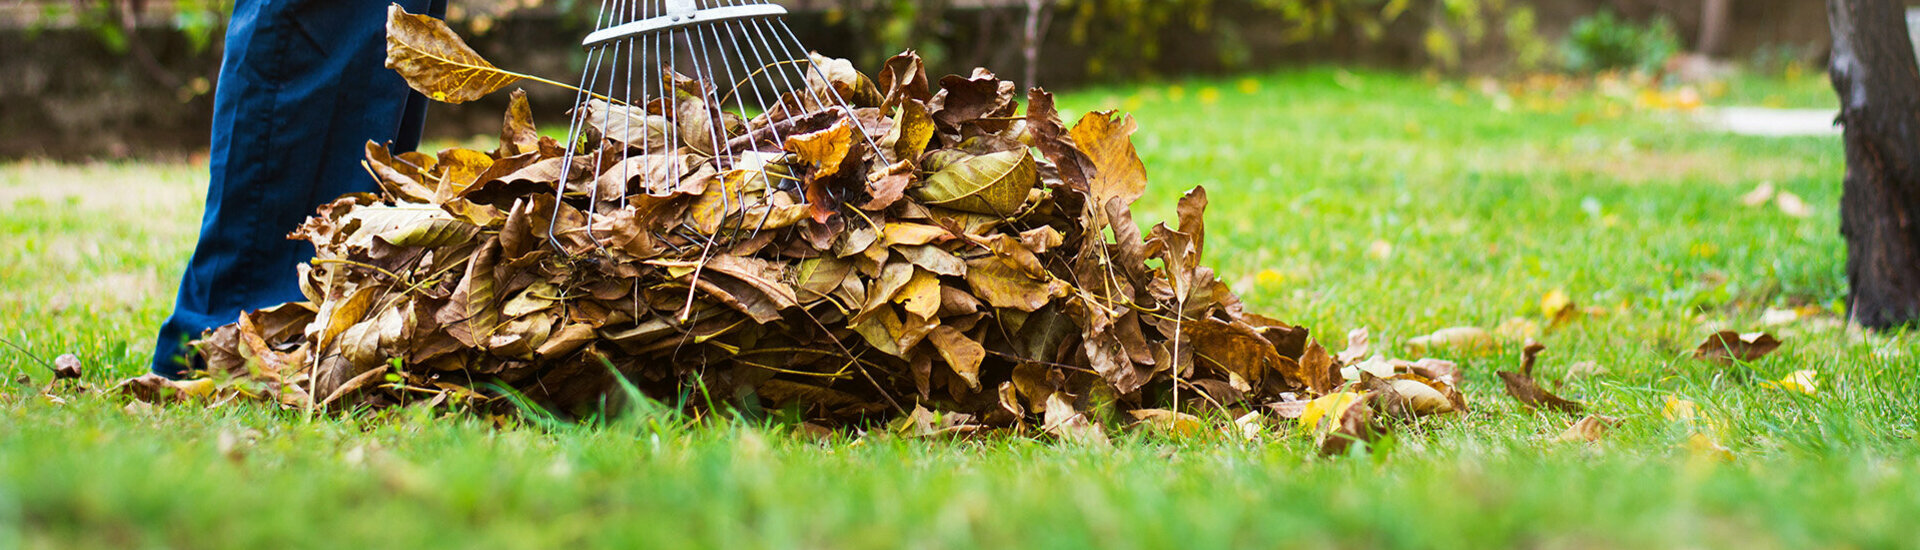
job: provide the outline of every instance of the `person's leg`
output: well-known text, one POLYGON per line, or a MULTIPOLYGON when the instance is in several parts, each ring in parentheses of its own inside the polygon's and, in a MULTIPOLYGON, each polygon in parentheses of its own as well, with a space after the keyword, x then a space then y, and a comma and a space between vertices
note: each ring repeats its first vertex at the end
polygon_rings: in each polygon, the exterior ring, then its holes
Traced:
MULTIPOLYGON (((389 0, 240 0, 235 4, 216 93, 210 161, 210 185, 199 241, 183 275, 173 314, 160 328, 152 368, 155 373, 175 378, 188 369, 185 344, 206 329, 236 321, 240 312, 302 299, 294 267, 313 258, 310 244, 284 238, 320 205, 346 193, 377 190, 375 184, 360 165, 366 141, 393 142, 398 150, 410 150, 418 144, 426 99, 411 91, 397 74, 385 68, 385 21, 389 0)), ((445 0, 399 0, 409 12, 443 13, 445 0)))

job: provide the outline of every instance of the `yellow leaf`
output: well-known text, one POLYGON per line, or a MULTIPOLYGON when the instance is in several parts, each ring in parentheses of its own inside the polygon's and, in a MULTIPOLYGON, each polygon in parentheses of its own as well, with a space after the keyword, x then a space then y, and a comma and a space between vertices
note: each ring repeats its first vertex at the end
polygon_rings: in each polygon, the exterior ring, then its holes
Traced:
POLYGON ((1136 426, 1142 427, 1170 435, 1181 437, 1189 437, 1199 433, 1205 428, 1199 418, 1192 415, 1163 409, 1136 409, 1128 412, 1137 420, 1136 426))
POLYGON ((844 119, 827 129, 803 135, 787 136, 784 149, 794 154, 801 162, 813 167, 815 177, 824 178, 838 173, 849 154, 853 139, 852 127, 844 119))
POLYGON ((911 278, 893 298, 894 302, 902 304, 908 312, 922 319, 932 319, 941 307, 941 285, 937 276, 925 270, 915 269, 911 278))
POLYGON ((1299 419, 1301 425, 1310 428, 1316 428, 1323 417, 1337 419, 1340 413, 1354 404, 1361 394, 1353 392, 1341 392, 1320 397, 1309 403, 1299 419))
POLYGON ((1667 396, 1663 410, 1663 416, 1672 421, 1692 421, 1699 417, 1697 404, 1691 401, 1667 396))
POLYGON ((1736 457, 1730 450, 1719 443, 1716 438, 1706 433, 1696 432, 1689 435, 1685 448, 1697 459, 1702 459, 1723 462, 1732 462, 1736 457))
POLYGON ((1543 297, 1540 304, 1541 312, 1543 317, 1556 324, 1570 319, 1576 311, 1576 305, 1569 295, 1563 290, 1556 289, 1550 292, 1543 297))
POLYGON ((1785 391, 1802 393, 1808 395, 1818 395, 1818 372, 1813 370, 1798 370, 1778 381, 1762 383, 1763 387, 1785 391))
POLYGON ((1112 111, 1088 113, 1069 131, 1074 141, 1094 163, 1096 171, 1091 187, 1091 204, 1106 204, 1114 198, 1121 198, 1124 204, 1130 205, 1144 193, 1147 179, 1144 165, 1130 139, 1139 126, 1131 116, 1118 116, 1112 111))

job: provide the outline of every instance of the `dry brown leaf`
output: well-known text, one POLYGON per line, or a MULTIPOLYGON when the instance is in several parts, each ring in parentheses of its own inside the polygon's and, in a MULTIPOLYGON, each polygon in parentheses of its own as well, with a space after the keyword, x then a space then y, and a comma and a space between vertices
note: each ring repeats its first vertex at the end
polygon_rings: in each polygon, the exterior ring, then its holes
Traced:
POLYGON ((82 377, 82 365, 78 357, 72 354, 62 354, 54 360, 54 380, 79 379, 82 377))
POLYGON ((1521 372, 1500 371, 1496 373, 1504 382, 1507 393, 1528 407, 1550 409, 1572 414, 1583 412, 1585 408, 1581 403, 1565 399, 1540 387, 1533 377, 1532 373, 1538 354, 1545 350, 1545 346, 1530 340, 1525 347, 1521 372))
POLYGON ((1570 295, 1563 290, 1557 289, 1543 296, 1540 304, 1542 316, 1553 325, 1559 325, 1574 320, 1580 312, 1578 305, 1573 301, 1570 295))
POLYGON ((500 138, 500 146, 494 155, 497 159, 538 152, 540 138, 525 91, 516 89, 511 94, 508 111, 504 116, 504 121, 500 138))
POLYGON ((1440 330, 1428 335, 1411 339, 1407 344, 1410 352, 1415 355, 1452 351, 1466 353, 1484 353, 1494 348, 1494 340, 1492 334, 1485 330, 1477 327, 1453 327, 1440 330))
POLYGON ((1779 340, 1766 332, 1760 332, 1743 334, 1730 330, 1712 334, 1695 349, 1694 356, 1699 359, 1729 364, 1735 361, 1744 362, 1756 361, 1776 351, 1783 343, 1779 340))
POLYGON ((918 54, 910 50, 889 59, 875 78, 876 86, 882 93, 881 109, 890 111, 893 107, 914 101, 922 102, 932 100, 933 94, 924 67, 924 62, 918 54))
POLYGON ((955 373, 965 380, 970 388, 977 391, 981 388, 979 368, 986 355, 985 347, 954 328, 945 325, 934 328, 928 335, 928 341, 932 342, 941 356, 955 373))
POLYGON ((1607 375, 1611 373, 1610 369, 1594 361, 1583 361, 1573 365, 1568 368, 1568 378, 1587 378, 1603 376, 1607 375))
POLYGON ((1370 354, 1369 329, 1363 327, 1349 331, 1347 348, 1335 356, 1337 363, 1341 365, 1351 365, 1365 358, 1370 354))
POLYGON ((1144 165, 1139 158, 1130 138, 1139 126, 1130 115, 1118 115, 1112 111, 1088 113, 1071 129, 1071 137, 1090 160, 1095 169, 1089 189, 1092 204, 1104 204, 1115 198, 1129 206, 1144 194, 1147 179, 1144 165))
POLYGON ((1179 437, 1190 437, 1202 433, 1205 428, 1204 424, 1197 416, 1163 409, 1136 409, 1127 412, 1136 420, 1135 427, 1149 430, 1159 433, 1179 437))
POLYGON ((114 387, 113 391, 149 403, 168 403, 210 398, 214 396, 218 388, 214 381, 207 379, 180 381, 171 380, 156 374, 148 374, 125 380, 114 387))
POLYGON ((1043 431, 1058 437, 1062 440, 1078 444, 1099 447, 1107 447, 1112 446, 1104 430, 1087 419, 1085 415, 1075 410, 1064 394, 1055 392, 1046 399, 1045 421, 1042 427, 1043 431))
POLYGON ((389 5, 387 28, 387 67, 396 71, 416 90, 437 101, 456 104, 471 101, 492 93, 521 80, 524 76, 497 68, 478 54, 443 22, 433 17, 409 14, 397 4, 389 5))
POLYGON ((826 130, 801 135, 787 136, 784 148, 793 154, 803 163, 810 167, 815 177, 826 177, 838 174, 847 159, 853 144, 853 126, 843 119, 826 130))
POLYGON ((1301 419, 1307 412, 1313 402, 1308 400, 1293 400, 1269 403, 1264 405, 1270 410, 1279 418, 1293 420, 1301 419))
POLYGON ((1555 439, 1559 442, 1597 442, 1609 432, 1621 424, 1621 419, 1597 415, 1589 415, 1576 422, 1564 432, 1555 439))
POLYGON ((1741 197, 1740 202, 1749 207, 1760 207, 1773 199, 1777 190, 1772 182, 1763 182, 1753 190, 1741 197))
MULTIPOLYGON (((580 131, 565 142, 537 135, 523 95, 510 102, 497 149, 395 154, 369 146, 366 162, 382 193, 347 196, 324 207, 298 231, 321 259, 300 271, 300 288, 313 305, 258 314, 209 334, 200 345, 208 360, 266 401, 301 407, 323 400, 333 412, 413 405, 459 408, 499 398, 495 384, 562 412, 592 407, 623 376, 647 393, 698 384, 719 395, 795 410, 820 427, 904 420, 923 435, 984 425, 1040 427, 1067 440, 1106 441, 1102 423, 1076 411, 1177 410, 1157 386, 1175 376, 1189 403, 1285 403, 1337 391, 1342 361, 1312 342, 1307 329, 1252 315, 1202 261, 1206 191, 1195 188, 1173 207, 1178 230, 1161 223, 1145 239, 1128 206, 1145 190, 1144 168, 1131 144, 1132 120, 1102 112, 1067 131, 1046 92, 1035 92, 1023 117, 1012 84, 983 71, 946 79, 934 94, 916 56, 895 57, 878 89, 842 61, 818 60, 815 86, 850 94, 853 110, 821 109, 789 95, 751 123, 707 105, 723 88, 670 72, 660 79, 681 100, 629 106, 595 96, 571 110, 580 131)), ((1376 399, 1395 415, 1465 408, 1451 384, 1426 382, 1376 399)), ((1337 415, 1350 435, 1372 437, 1373 402, 1363 413, 1337 415)), ((1413 377, 1415 368, 1376 357, 1368 372, 1413 377)), ((1235 425, 1241 435, 1258 434, 1253 414, 1235 425)), ((1183 431, 1188 419, 1167 413, 1183 431)))
POLYGON ((1790 192, 1782 191, 1775 198, 1776 205, 1781 212, 1795 218, 1809 218, 1812 214, 1812 208, 1798 196, 1790 192))
POLYGON ((1454 401, 1437 383, 1414 375, 1405 375, 1391 379, 1383 379, 1366 376, 1362 384, 1372 399, 1370 405, 1372 409, 1386 416, 1408 420, 1429 416, 1457 412, 1454 401))

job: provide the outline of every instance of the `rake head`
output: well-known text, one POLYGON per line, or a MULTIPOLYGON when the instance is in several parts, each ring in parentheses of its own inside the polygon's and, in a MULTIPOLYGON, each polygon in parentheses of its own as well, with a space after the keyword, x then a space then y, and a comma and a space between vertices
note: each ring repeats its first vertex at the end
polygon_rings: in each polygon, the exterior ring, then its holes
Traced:
POLYGON ((789 137, 820 130, 846 119, 869 147, 874 143, 823 66, 830 62, 809 53, 782 18, 787 9, 770 2, 750 0, 603 0, 595 31, 583 40, 587 55, 569 133, 560 194, 596 213, 628 207, 631 197, 692 192, 687 186, 723 185, 730 228, 751 228, 749 206, 785 192, 791 200, 807 201, 806 193, 789 193, 797 183, 786 166, 792 159, 783 149, 789 137))

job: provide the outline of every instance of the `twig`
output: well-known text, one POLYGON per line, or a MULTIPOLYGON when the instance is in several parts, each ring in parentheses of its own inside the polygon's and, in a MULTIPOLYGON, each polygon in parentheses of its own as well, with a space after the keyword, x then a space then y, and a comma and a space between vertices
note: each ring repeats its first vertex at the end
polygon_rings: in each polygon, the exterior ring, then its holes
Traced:
POLYGON ((16 343, 3 337, 0 337, 0 343, 4 343, 37 362, 51 372, 57 372, 57 368, 49 361, 16 343))

